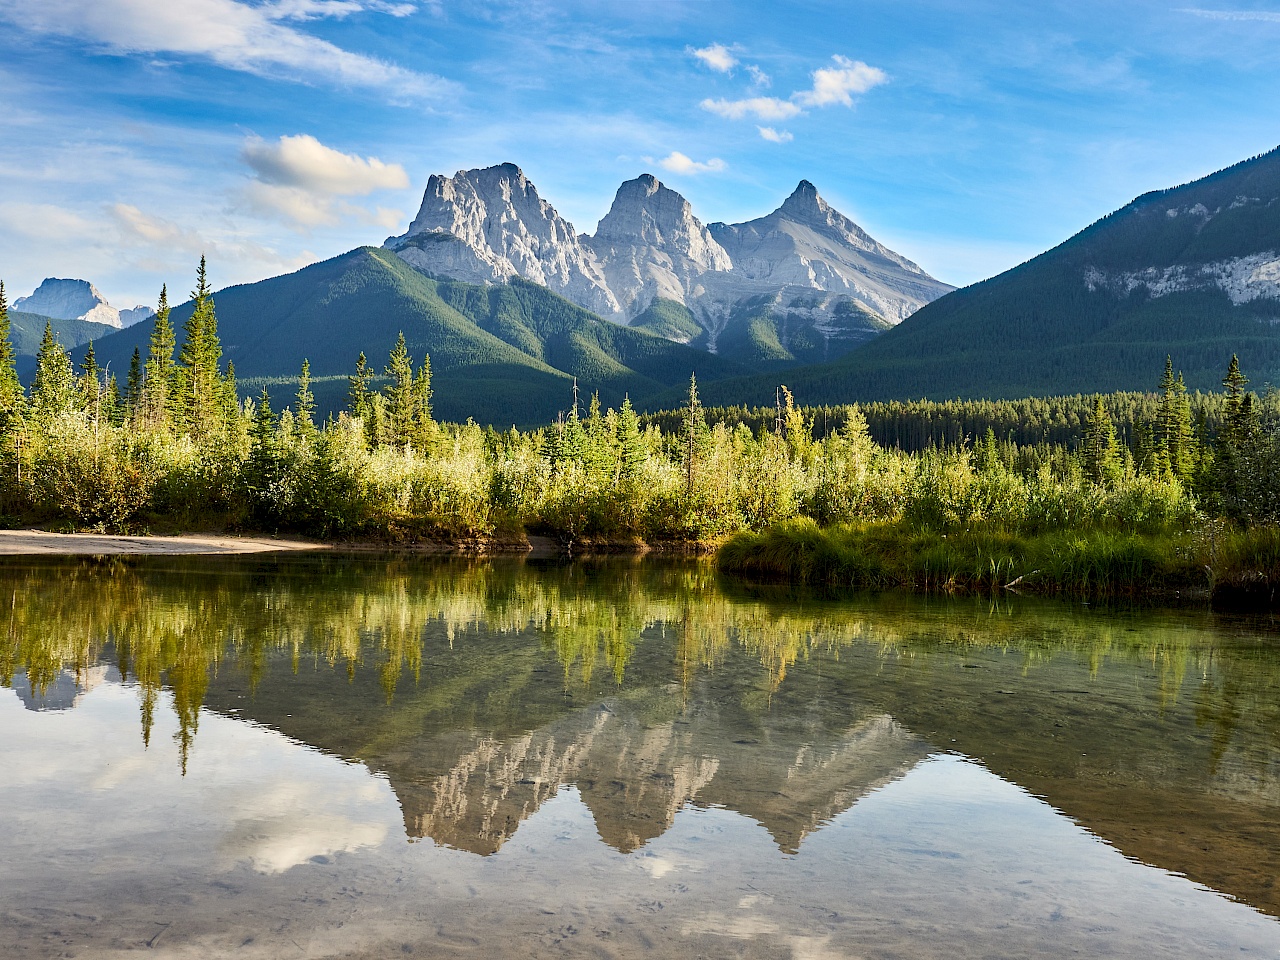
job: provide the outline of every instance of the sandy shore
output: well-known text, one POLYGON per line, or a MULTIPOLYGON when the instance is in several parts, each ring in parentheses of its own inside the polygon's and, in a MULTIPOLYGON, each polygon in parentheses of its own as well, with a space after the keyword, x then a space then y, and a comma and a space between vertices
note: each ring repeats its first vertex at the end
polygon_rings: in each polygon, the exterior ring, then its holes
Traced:
POLYGON ((135 554, 160 555, 234 554, 327 549, 329 544, 256 537, 210 536, 118 536, 91 534, 66 534, 32 530, 0 530, 0 556, 31 555, 112 555, 135 554))

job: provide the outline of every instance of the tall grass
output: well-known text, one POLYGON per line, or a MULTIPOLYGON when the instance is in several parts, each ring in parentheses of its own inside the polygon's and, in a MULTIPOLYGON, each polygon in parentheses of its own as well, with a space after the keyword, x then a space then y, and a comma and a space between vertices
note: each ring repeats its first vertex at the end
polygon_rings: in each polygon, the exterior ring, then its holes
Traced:
POLYGON ((871 588, 898 587, 948 591, 1021 589, 1039 593, 1081 596, 1129 596, 1207 590, 1211 585, 1189 534, 1157 533, 1102 529, 1021 533, 983 526, 941 531, 904 521, 863 523, 822 528, 808 518, 782 523, 760 533, 743 532, 728 540, 718 552, 718 565, 722 571, 751 577, 871 588))

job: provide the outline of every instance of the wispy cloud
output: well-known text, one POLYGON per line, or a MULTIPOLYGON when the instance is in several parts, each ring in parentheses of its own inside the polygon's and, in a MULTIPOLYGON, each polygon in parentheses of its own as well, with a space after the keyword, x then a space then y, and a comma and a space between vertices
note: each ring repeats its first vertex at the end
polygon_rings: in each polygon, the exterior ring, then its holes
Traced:
POLYGON ((787 131, 779 131, 771 127, 759 126, 757 128, 761 137, 767 141, 780 144, 791 142, 794 138, 793 134, 787 131))
MULTIPOLYGON (((805 108, 819 108, 836 105, 853 106, 854 97, 888 81, 888 76, 883 70, 836 54, 833 58, 835 66, 816 69, 811 75, 812 85, 809 89, 793 92, 789 98, 755 96, 736 100, 706 98, 700 104, 702 109, 729 119, 738 120, 750 117, 762 121, 776 121, 789 119, 803 113, 805 108)), ((761 135, 768 139, 772 139, 761 127, 761 135)))
POLYGON ((702 109, 732 120, 738 120, 750 117, 766 121, 784 120, 796 116, 802 112, 801 107, 791 101, 773 97, 753 97, 736 100, 718 99, 704 99, 700 105, 702 109))
POLYGON ((417 10, 416 4, 406 2, 388 2, 384 0, 275 0, 266 5, 267 13, 275 19, 289 19, 302 21, 324 18, 344 19, 349 16, 364 12, 374 12, 399 17, 409 16, 417 10))
POLYGON ((0 7, 0 18, 30 32, 77 38, 112 54, 160 54, 206 58, 223 67, 258 75, 391 91, 397 99, 423 99, 441 97, 455 86, 438 77, 409 70, 366 55, 350 52, 289 25, 287 21, 346 16, 362 11, 385 12, 400 15, 410 12, 406 4, 364 0, 289 0, 259 5, 227 0, 42 0, 6 0, 0 7))
POLYGON ((758 66, 753 64, 750 64, 745 67, 752 79, 752 85, 758 87, 769 87, 772 83, 770 76, 766 73, 758 66))
POLYGON ((693 175, 710 172, 720 172, 727 169, 727 164, 721 158, 711 158, 704 162, 695 161, 681 152, 674 151, 666 157, 658 161, 648 157, 644 158, 646 163, 656 163, 665 170, 678 174, 693 175))
POLYGON ((1280 23, 1280 12, 1274 11, 1239 10, 1217 10, 1197 8, 1184 8, 1180 12, 1210 19, 1226 21, 1256 21, 1280 23))
POLYGON ((687 52, 703 63, 707 67, 717 72, 726 73, 730 72, 739 62, 729 48, 722 44, 715 43, 703 48, 687 47, 687 52))

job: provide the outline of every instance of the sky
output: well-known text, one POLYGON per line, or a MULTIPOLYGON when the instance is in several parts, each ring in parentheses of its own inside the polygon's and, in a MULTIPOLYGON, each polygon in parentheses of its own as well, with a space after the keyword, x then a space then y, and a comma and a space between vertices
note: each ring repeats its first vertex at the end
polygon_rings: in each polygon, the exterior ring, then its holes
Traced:
POLYGON ((407 230, 429 175, 514 161, 579 232, 593 232, 621 182, 648 171, 687 197, 701 220, 737 222, 769 213, 805 178, 838 210, 942 280, 961 286, 993 275, 1047 249, 1143 192, 1184 183, 1280 144, 1280 0, 1003 2, 992 0, 858 0, 778 3, 773 0, 523 0, 0 0, 0 273, 12 302, 48 276, 90 279, 117 308, 154 302, 162 282, 185 293, 203 252, 216 288, 284 273, 407 230))

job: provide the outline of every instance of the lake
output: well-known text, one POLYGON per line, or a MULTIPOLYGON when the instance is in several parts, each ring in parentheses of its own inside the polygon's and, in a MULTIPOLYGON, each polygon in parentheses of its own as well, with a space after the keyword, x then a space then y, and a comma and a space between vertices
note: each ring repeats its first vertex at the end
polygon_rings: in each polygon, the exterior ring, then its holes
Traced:
POLYGON ((0 563, 4 639, 0 641, 0 957, 303 957, 748 957, 752 958, 1279 957, 1280 937, 1280 634, 1274 621, 1191 610, 1102 609, 1016 597, 838 596, 735 584, 701 563, 618 559, 569 563, 297 554, 240 558, 10 559, 0 563))

